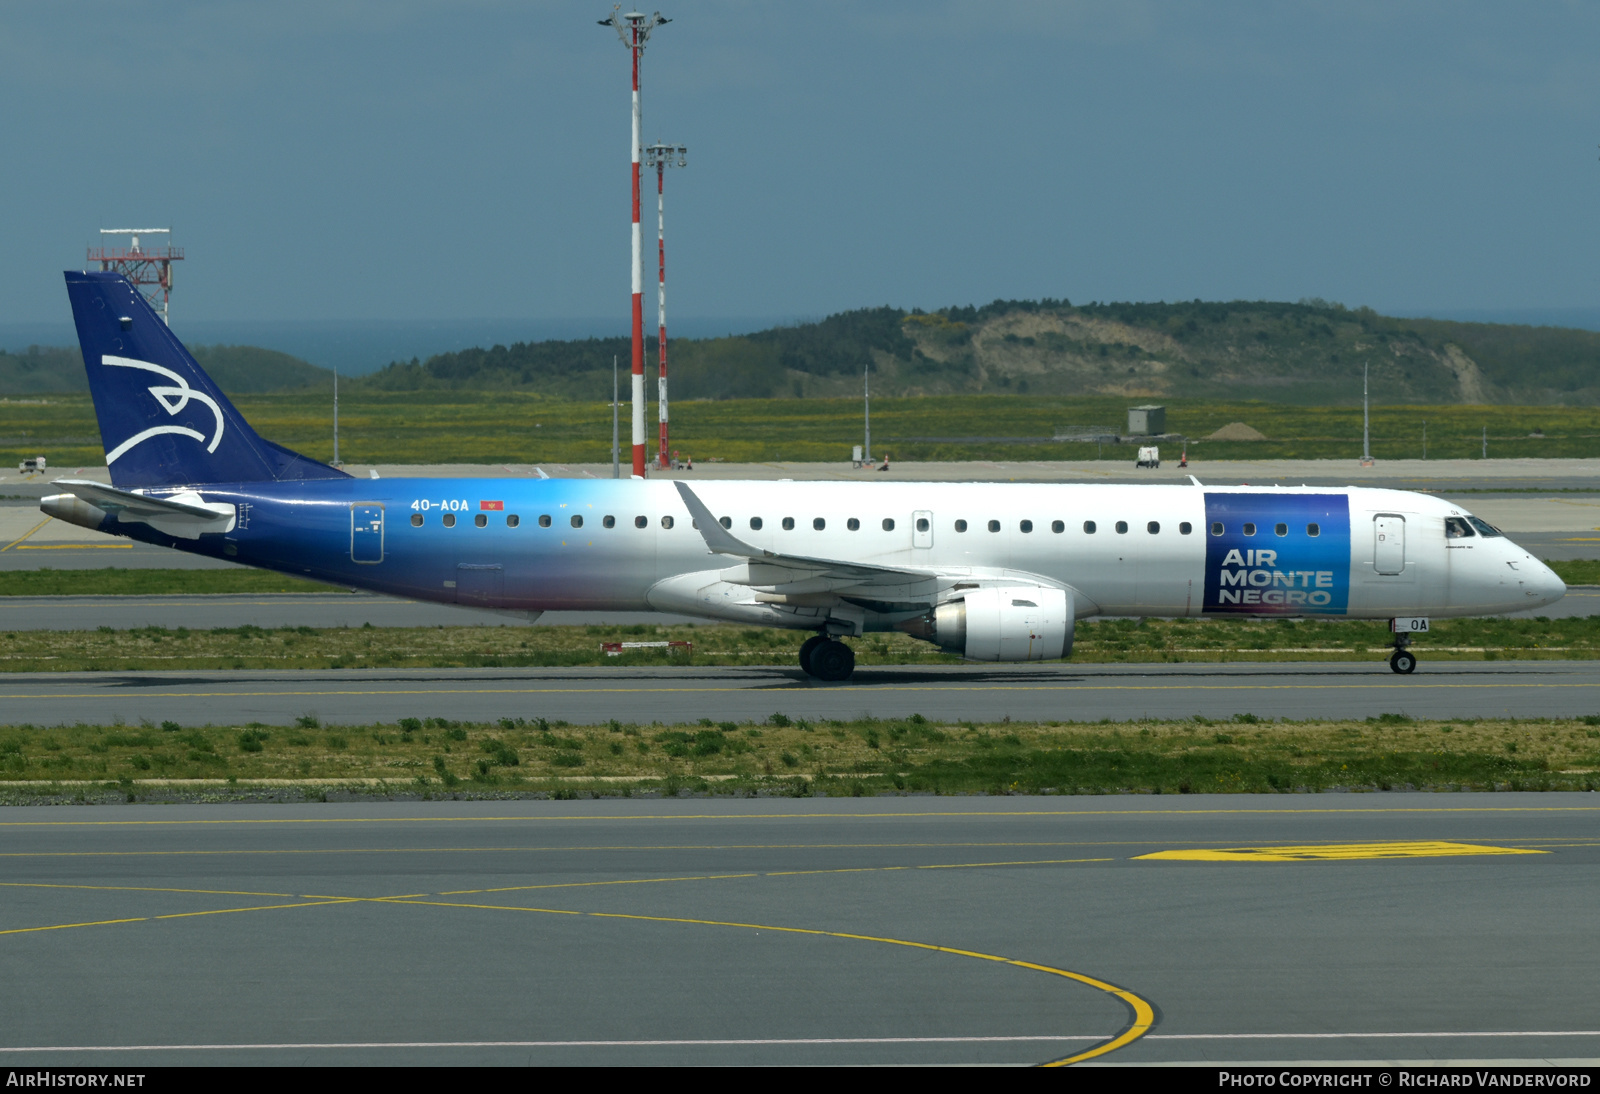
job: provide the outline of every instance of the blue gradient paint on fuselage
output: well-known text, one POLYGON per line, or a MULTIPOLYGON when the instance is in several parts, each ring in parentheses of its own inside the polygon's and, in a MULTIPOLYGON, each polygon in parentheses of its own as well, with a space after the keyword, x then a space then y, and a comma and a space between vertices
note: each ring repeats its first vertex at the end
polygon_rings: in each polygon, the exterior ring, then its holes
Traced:
MULTIPOLYGON (((655 538, 661 522, 650 492, 629 481, 468 479, 452 480, 428 478, 276 483, 208 484, 200 488, 207 501, 235 504, 239 520, 231 533, 192 540, 175 538, 142 523, 102 522, 102 530, 147 542, 255 566, 405 597, 507 608, 639 608, 656 577, 655 538), (456 596, 457 570, 498 566, 505 593, 488 598, 456 596), (356 541, 374 506, 382 506, 381 560, 376 561, 369 545, 356 541), (601 535, 607 515, 626 536, 601 535), (550 527, 539 527, 539 516, 549 516, 550 527), (445 527, 445 514, 455 517, 455 527, 445 527)), ((171 492, 151 489, 157 498, 171 492)))
POLYGON ((1205 495, 1207 540, 1204 604, 1205 613, 1344 615, 1348 607, 1351 558, 1349 500, 1346 494, 1209 493, 1205 495))

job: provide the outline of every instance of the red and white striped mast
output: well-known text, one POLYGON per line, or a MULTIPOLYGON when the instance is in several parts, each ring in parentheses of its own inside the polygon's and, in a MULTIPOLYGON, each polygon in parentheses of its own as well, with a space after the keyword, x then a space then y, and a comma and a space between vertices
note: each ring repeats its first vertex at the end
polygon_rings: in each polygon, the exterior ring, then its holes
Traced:
POLYGON ((630 52, 632 64, 632 131, 630 155, 631 160, 632 220, 631 235, 632 257, 631 283, 632 291, 632 318, 631 339, 633 476, 642 478, 645 473, 644 396, 644 371, 642 280, 642 246, 640 216, 641 104, 640 97, 640 61, 649 36, 656 26, 670 21, 657 12, 648 16, 638 12, 622 14, 618 4, 609 19, 599 21, 600 25, 612 25, 630 52))
POLYGON ((655 168, 658 178, 658 351, 659 373, 658 403, 659 433, 657 467, 662 470, 669 467, 669 416, 665 284, 664 215, 664 174, 667 167, 686 167, 686 146, 657 143, 646 149, 647 165, 655 168))

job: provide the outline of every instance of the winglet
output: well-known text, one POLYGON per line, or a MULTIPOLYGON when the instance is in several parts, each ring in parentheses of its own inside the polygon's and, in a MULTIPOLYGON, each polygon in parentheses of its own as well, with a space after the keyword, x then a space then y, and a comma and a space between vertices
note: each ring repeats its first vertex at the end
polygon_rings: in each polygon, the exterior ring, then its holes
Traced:
POLYGON ((763 557, 769 553, 744 543, 723 527, 710 510, 684 482, 677 480, 674 484, 694 520, 697 527, 711 552, 753 558, 763 557))

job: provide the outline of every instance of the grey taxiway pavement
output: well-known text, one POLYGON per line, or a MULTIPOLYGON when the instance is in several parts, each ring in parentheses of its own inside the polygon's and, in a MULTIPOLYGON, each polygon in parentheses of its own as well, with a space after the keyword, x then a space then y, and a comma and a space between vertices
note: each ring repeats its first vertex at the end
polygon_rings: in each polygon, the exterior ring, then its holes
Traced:
MULTIPOLYGON (((250 625, 265 628, 307 626, 319 628, 355 627, 538 626, 708 623, 704 619, 648 612, 545 612, 532 619, 527 612, 492 611, 366 594, 333 593, 85 596, 0 596, 0 632, 35 630, 93 630, 104 625, 119 630, 148 627, 184 628, 203 630, 250 625)), ((1600 614, 1600 586, 1569 587, 1568 595, 1552 606, 1512 614, 1516 617, 1559 618, 1600 614)))
POLYGON ((310 714, 327 724, 393 723, 412 716, 483 722, 509 717, 539 717, 579 724, 763 720, 775 712, 806 719, 896 718, 921 713, 950 721, 1141 719, 1252 714, 1266 718, 1363 718, 1396 712, 1419 718, 1574 717, 1600 713, 1600 661, 1475 662, 1423 661, 1414 676, 1397 676, 1376 655, 1371 662, 1326 664, 1272 663, 1121 665, 915 666, 859 669, 849 684, 823 684, 806 678, 798 668, 588 668, 36 673, 0 675, 0 705, 8 724, 99 724, 172 721, 182 725, 265 723, 283 725, 310 714))
POLYGON ((1268 796, 539 801, 11 809, 5 817, 0 932, 0 1058, 7 1066, 209 1064, 791 1064, 1038 1063, 1084 1056, 1093 1063, 1361 1061, 1597 1061, 1600 1045, 1593 1004, 1600 968, 1592 897, 1600 880, 1600 802, 1591 794, 1272 795, 1268 796))

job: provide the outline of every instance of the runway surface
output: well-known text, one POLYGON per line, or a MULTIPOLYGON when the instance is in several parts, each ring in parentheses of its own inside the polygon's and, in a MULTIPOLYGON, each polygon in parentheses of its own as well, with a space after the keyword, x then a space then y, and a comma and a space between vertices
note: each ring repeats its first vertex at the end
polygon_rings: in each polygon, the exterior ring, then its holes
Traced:
POLYGON ((1368 1061, 1597 1061, 1594 893, 1600 878, 1600 803, 1593 794, 1296 796, 626 801, 67 808, 7 811, 0 914, 0 1058, 7 1066, 210 1064, 1028 1064, 1087 1057, 1086 1063, 1368 1061))
MULTIPOLYGON (((546 612, 531 620, 528 613, 490 611, 364 594, 331 592, 306 594, 61 596, 37 597, 0 596, 0 632, 39 630, 93 630, 106 625, 118 631, 152 626, 204 630, 252 625, 265 628, 303 626, 320 628, 359 627, 368 623, 375 627, 488 626, 540 626, 708 623, 705 619, 649 612, 546 612)), ((1566 597, 1552 606, 1516 613, 1512 617, 1560 618, 1600 614, 1600 586, 1571 587, 1566 597)))
POLYGON ((1574 717, 1600 713, 1600 661, 1427 662, 1408 678, 1392 674, 1380 657, 1370 663, 956 666, 859 669, 849 684, 821 684, 792 668, 637 668, 281 671, 17 674, 0 675, 0 707, 8 724, 99 724, 174 721, 185 725, 261 723, 283 725, 310 713, 326 724, 393 723, 406 716, 485 722, 505 717, 544 718, 588 726, 614 719, 627 723, 763 720, 775 712, 806 719, 899 718, 918 712, 945 721, 1075 721, 1205 717, 1364 718, 1392 712, 1419 718, 1574 717))

